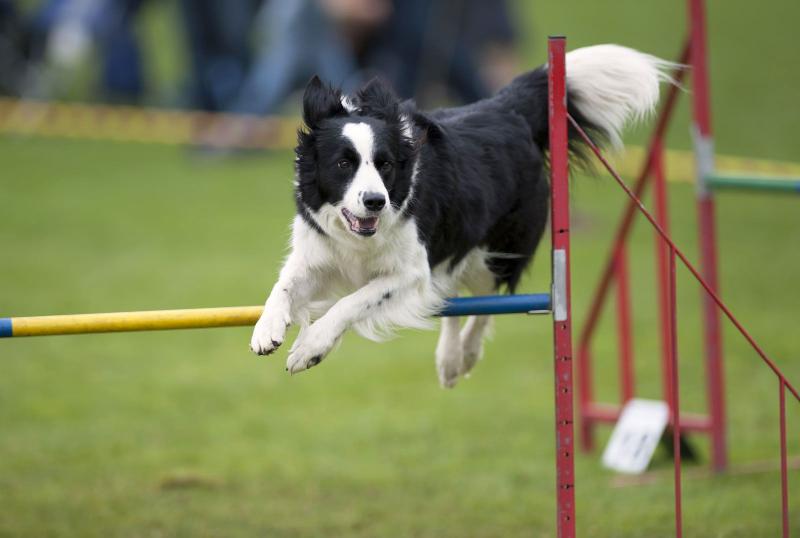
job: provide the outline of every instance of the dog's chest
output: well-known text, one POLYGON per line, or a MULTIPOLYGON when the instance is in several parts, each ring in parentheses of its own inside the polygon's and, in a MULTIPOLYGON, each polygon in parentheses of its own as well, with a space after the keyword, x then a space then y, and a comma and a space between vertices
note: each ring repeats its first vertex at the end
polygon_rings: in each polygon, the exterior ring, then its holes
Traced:
POLYGON ((362 287, 372 280, 382 276, 400 276, 419 272, 421 268, 427 268, 427 253, 422 243, 418 241, 415 227, 406 225, 388 237, 383 237, 367 245, 361 244, 351 248, 347 245, 340 244, 332 250, 335 260, 336 272, 342 284, 348 288, 355 289, 362 287))

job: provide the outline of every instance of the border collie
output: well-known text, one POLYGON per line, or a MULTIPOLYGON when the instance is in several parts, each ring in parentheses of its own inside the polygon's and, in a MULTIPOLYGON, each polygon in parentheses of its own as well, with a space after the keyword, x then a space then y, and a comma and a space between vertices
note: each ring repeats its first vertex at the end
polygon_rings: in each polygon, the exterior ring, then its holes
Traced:
MULTIPOLYGON (((545 166, 548 140, 547 65, 518 77, 493 97, 466 106, 422 112, 410 101, 400 102, 391 89, 376 79, 350 97, 314 78, 308 84, 303 99, 304 129, 299 130, 295 164, 295 194, 297 210, 292 229, 291 251, 253 332, 250 347, 258 355, 272 354, 284 341, 287 327, 296 322, 302 327, 288 355, 287 370, 293 374, 316 366, 330 353, 345 332, 352 328, 368 339, 380 340, 399 327, 426 328, 446 297, 456 296, 461 288, 479 296, 503 290, 513 293, 543 234, 548 216, 549 190, 545 166)), ((625 123, 643 118, 655 108, 669 62, 619 45, 600 45, 575 50, 566 56, 569 114, 605 144, 618 145, 625 123)), ((439 382, 450 388, 481 358, 483 337, 489 322, 489 316, 470 316, 462 328, 458 318, 443 318, 435 356, 439 382)), ((580 139, 570 132, 570 148, 574 163, 582 160, 580 139)))

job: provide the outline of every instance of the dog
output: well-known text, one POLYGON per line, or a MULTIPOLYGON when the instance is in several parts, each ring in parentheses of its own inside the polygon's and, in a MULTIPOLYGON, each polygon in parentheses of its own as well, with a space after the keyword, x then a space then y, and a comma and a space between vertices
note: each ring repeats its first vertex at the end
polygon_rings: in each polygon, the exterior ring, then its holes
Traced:
MULTIPOLYGON (((351 96, 313 77, 303 95, 303 128, 298 131, 294 187, 297 212, 292 225, 291 249, 252 333, 250 348, 259 355, 271 354, 283 344, 288 326, 295 324, 302 326, 287 358, 286 369, 292 374, 312 368, 324 360, 349 328, 369 339, 380 341, 400 327, 427 328, 445 300, 464 289, 475 295, 514 292, 545 230, 549 206, 549 189, 546 173, 548 137, 548 82, 546 64, 513 80, 494 96, 466 106, 422 112, 410 101, 401 102, 387 85, 376 78, 351 96)), ((619 45, 600 45, 575 50, 566 55, 568 111, 578 124, 604 145, 619 146, 622 127, 651 113, 658 102, 660 82, 669 82, 669 62, 619 45)), ((443 318, 434 360, 441 386, 453 387, 480 359, 489 316, 469 316, 462 329, 458 317, 443 318)), ((571 162, 580 165, 586 157, 576 132, 569 132, 571 162)))

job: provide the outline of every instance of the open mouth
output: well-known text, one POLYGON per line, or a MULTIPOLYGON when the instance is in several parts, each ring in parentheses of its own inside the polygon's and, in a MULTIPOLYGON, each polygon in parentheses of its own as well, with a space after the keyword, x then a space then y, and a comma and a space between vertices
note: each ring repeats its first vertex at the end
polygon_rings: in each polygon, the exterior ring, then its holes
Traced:
POLYGON ((345 208, 343 208, 342 212, 349 225, 351 231, 363 236, 371 236, 376 233, 379 217, 370 217, 362 218, 356 216, 345 208))

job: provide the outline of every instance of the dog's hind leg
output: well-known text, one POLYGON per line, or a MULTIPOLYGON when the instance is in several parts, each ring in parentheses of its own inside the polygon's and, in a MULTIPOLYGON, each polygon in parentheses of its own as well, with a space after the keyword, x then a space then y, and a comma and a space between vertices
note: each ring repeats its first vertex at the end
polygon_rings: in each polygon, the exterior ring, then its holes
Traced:
MULTIPOLYGON (((460 342, 462 349, 462 362, 460 374, 464 375, 468 374, 482 356, 484 336, 491 325, 491 316, 470 316, 466 322, 460 333, 460 342)), ((474 295, 486 295, 496 291, 496 280, 494 275, 485 264, 485 260, 481 259, 471 267, 464 280, 467 287, 474 295)))
POLYGON ((460 341, 462 348, 462 362, 460 374, 467 375, 483 355, 483 345, 484 337, 491 324, 491 316, 470 316, 461 331, 460 336, 460 341))
POLYGON ((456 383, 462 367, 462 347, 459 335, 459 317, 444 317, 441 321, 441 330, 436 350, 436 364, 439 380, 442 387, 447 388, 452 388, 456 383))

